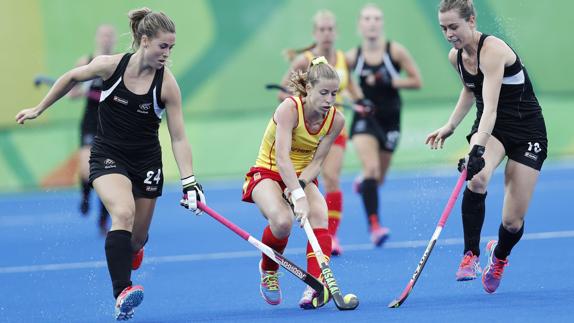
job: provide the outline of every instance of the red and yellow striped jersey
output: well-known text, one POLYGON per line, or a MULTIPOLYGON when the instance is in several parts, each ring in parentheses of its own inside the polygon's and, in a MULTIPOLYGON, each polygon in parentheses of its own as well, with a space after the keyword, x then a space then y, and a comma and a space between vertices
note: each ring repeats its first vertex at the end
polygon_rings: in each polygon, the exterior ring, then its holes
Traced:
MULTIPOLYGON (((295 102, 298 115, 298 123, 292 132, 290 158, 297 174, 302 172, 311 161, 323 137, 327 135, 331 128, 335 117, 336 109, 331 107, 325 117, 320 129, 315 133, 311 133, 307 128, 304 117, 304 105, 300 97, 288 97, 295 102)), ((274 171, 279 172, 276 162, 276 152, 275 150, 277 125, 273 117, 268 124, 264 134, 255 166, 265 168, 274 171)))

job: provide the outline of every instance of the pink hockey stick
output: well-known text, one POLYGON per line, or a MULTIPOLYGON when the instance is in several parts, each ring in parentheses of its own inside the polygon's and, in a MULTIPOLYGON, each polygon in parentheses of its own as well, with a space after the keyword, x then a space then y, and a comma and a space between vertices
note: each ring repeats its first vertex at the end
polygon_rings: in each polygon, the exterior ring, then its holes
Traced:
POLYGON ((430 255, 442 230, 452 210, 465 181, 467 176, 467 170, 463 169, 445 207, 433 234, 413 275, 406 287, 398 298, 389 303, 388 308, 398 308, 406 299, 409 295, 418 279, 430 255))
POLYGON ((252 236, 247 232, 236 225, 203 203, 201 202, 197 202, 198 208, 206 213, 221 223, 258 249, 275 262, 284 268, 312 288, 318 293, 313 302, 313 306, 316 308, 323 306, 329 301, 329 290, 320 281, 288 259, 273 249, 252 236))

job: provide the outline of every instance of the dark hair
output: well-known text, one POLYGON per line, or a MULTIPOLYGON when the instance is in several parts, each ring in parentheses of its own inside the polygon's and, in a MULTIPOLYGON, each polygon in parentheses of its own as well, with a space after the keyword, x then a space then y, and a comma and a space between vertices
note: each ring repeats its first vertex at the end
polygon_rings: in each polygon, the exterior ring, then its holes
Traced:
POLYGON ((175 24, 169 17, 162 12, 153 12, 150 8, 144 7, 139 9, 131 10, 128 14, 130 21, 130 27, 132 34, 132 48, 135 52, 139 47, 142 36, 145 35, 150 38, 152 38, 160 31, 171 33, 175 33, 175 24))
POLYGON ((439 7, 439 12, 443 13, 454 9, 458 11, 460 17, 467 21, 469 20, 472 15, 476 17, 476 13, 473 4, 473 0, 441 0, 439 7))
POLYGON ((322 79, 335 79, 339 81, 339 77, 338 74, 333 67, 329 65, 324 56, 314 58, 314 59, 310 62, 306 72, 299 70, 291 72, 288 88, 294 95, 303 97, 307 96, 307 92, 306 85, 309 84, 313 86, 318 83, 322 79))

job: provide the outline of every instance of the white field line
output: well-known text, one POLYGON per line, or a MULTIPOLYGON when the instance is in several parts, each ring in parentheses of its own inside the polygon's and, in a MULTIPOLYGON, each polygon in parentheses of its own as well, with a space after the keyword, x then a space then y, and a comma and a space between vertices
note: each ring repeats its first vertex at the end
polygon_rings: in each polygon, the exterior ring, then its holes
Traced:
MULTIPOLYGON (((185 262, 234 259, 241 258, 251 258, 260 257, 261 252, 256 250, 250 251, 224 252, 213 253, 150 257, 145 258, 144 262, 148 264, 160 264, 178 262, 185 262)), ((4 267, 0 267, 0 274, 26 273, 50 271, 55 271, 79 269, 92 269, 106 267, 106 261, 90 261, 84 262, 37 265, 4 267)), ((567 238, 574 238, 574 230, 570 231, 556 231, 524 234, 521 240, 541 240, 567 238)), ((423 247, 427 246, 429 240, 410 240, 412 241, 392 242, 386 242, 383 248, 388 249, 403 249, 423 247)), ((352 245, 344 245, 345 252, 353 251, 370 250, 376 248, 371 244, 354 244, 352 245)), ((463 245, 463 238, 450 238, 437 241, 437 245, 463 245)), ((293 248, 285 251, 285 255, 296 254, 304 254, 305 248, 293 248)), ((484 241, 498 238, 495 236, 486 236, 480 238, 484 241)))

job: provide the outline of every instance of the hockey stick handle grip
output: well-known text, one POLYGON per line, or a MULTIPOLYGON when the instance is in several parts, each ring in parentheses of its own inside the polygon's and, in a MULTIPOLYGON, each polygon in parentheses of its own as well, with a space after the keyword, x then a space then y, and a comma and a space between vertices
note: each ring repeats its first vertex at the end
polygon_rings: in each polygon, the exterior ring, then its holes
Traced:
POLYGON ((460 192, 466 180, 467 175, 467 171, 465 167, 462 171, 454 188, 444 209, 437 225, 442 228, 445 224, 454 206, 460 192))
POLYGON ((198 204, 198 208, 206 213, 221 223, 240 236, 245 240, 249 241, 250 234, 245 231, 221 215, 203 203, 198 201, 197 204, 198 204))

